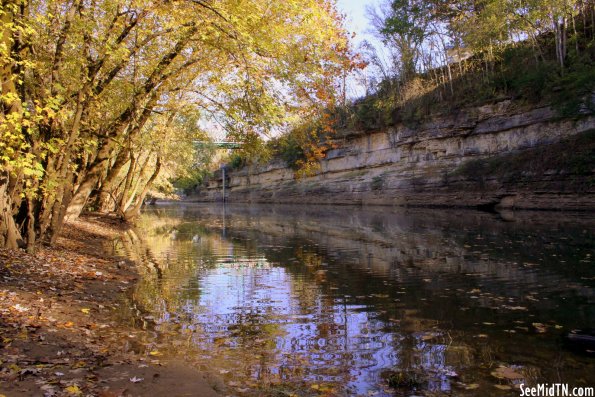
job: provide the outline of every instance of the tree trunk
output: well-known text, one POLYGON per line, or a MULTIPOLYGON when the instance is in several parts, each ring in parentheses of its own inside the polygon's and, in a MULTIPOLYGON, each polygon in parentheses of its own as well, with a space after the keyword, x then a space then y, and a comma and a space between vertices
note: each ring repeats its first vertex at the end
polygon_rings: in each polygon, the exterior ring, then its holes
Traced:
POLYGON ((109 155, 114 144, 112 140, 109 140, 100 147, 95 160, 88 171, 84 179, 81 183, 69 204, 65 214, 65 220, 72 220, 77 218, 81 213, 91 193, 97 184, 106 167, 106 165, 109 160, 109 155))
POLYGON ((24 245, 23 241, 18 228, 14 221, 12 210, 13 207, 11 198, 7 191, 8 185, 8 173, 3 171, 0 175, 0 247, 10 249, 16 249, 24 245))
POLYGON ((35 254, 36 248, 36 238, 35 225, 34 204, 34 200, 29 193, 26 200, 27 209, 26 228, 27 235, 26 248, 27 253, 31 254, 35 254))
POLYGON ((114 186, 114 184, 122 168, 127 164, 130 159, 128 148, 123 148, 118 154, 114 163, 110 169, 102 185, 99 195, 99 203, 98 208, 99 212, 106 213, 111 211, 114 207, 115 203, 112 202, 112 193, 114 186))
POLYGON ((574 37, 575 47, 576 55, 578 56, 580 55, 579 42, 579 37, 577 32, 576 23, 575 19, 577 19, 572 15, 570 16, 572 23, 572 25, 574 37))
MULTIPOLYGON (((0 32, 0 44, 10 51, 10 58, 2 63, 0 70, 0 91, 3 97, 0 101, 0 125, 4 133, 7 129, 10 134, 11 128, 19 128, 6 121, 8 115, 13 116, 22 112, 22 103, 15 81, 14 75, 16 68, 15 62, 16 38, 12 28, 16 18, 11 8, 18 4, 14 1, 4 1, 0 3, 1 7, 0 20, 2 28, 0 32), (8 94, 12 94, 19 99, 8 100, 8 94)), ((0 160, 0 247, 14 250, 25 245, 19 229, 13 217, 13 194, 19 190, 18 182, 20 182, 21 172, 17 170, 18 176, 11 178, 6 166, 14 159, 0 160)))
POLYGON ((161 166, 161 161, 160 157, 157 157, 155 168, 153 173, 147 182, 143 190, 139 196, 138 195, 137 201, 134 207, 128 209, 125 213, 125 220, 130 221, 137 217, 140 213, 141 208, 145 198, 153 182, 159 174, 161 166))
POLYGON ((552 15, 552 22, 554 26, 555 45, 556 49, 556 54, 557 60, 560 66, 561 73, 564 73, 565 62, 566 50, 566 42, 565 21, 564 17, 561 22, 556 16, 552 15))
POLYGON ((132 152, 130 152, 130 165, 126 177, 123 192, 121 196, 119 201, 118 206, 122 212, 125 210, 124 205, 127 200, 127 197, 131 187, 133 178, 136 168, 136 160, 137 160, 134 156, 132 152))
POLYGON ((448 73, 448 77, 449 85, 451 96, 454 96, 453 79, 452 73, 451 66, 448 62, 448 60, 447 59, 446 64, 448 73))
POLYGON ((73 185, 75 177, 73 172, 71 170, 66 177, 64 183, 65 187, 62 193, 62 200, 55 203, 52 216, 52 220, 49 234, 50 244, 54 244, 61 231, 65 221, 65 215, 67 208, 67 203, 69 203, 72 198, 73 194, 73 185))
MULTIPOLYGON (((116 144, 113 138, 118 138, 124 136, 126 131, 134 117, 136 110, 136 106, 132 105, 124 111, 112 125, 113 132, 99 149, 93 162, 90 166, 83 180, 77 189, 67 210, 65 215, 67 220, 76 219, 81 213, 92 191, 97 185, 108 166, 110 155, 116 144)), ((146 104, 137 124, 133 129, 131 134, 140 131, 149 118, 159 96, 157 91, 150 92, 150 98, 146 104)))
MULTIPOLYGON (((122 205, 120 207, 120 212, 124 214, 128 208, 132 205, 134 199, 140 183, 145 174, 151 157, 151 153, 149 153, 146 159, 140 169, 138 173, 138 177, 136 180, 133 188, 127 190, 130 192, 129 197, 127 201, 122 201, 122 205)), ((126 197, 126 190, 122 197, 126 197)))

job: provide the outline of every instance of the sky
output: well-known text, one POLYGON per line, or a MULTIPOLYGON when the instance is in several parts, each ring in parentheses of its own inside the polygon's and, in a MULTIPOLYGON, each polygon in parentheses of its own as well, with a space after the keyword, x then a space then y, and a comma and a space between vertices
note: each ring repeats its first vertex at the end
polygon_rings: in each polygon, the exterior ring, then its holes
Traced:
MULTIPOLYGON (((369 41, 377 47, 383 47, 380 42, 370 31, 370 23, 367 17, 366 7, 371 6, 375 6, 382 0, 337 0, 337 6, 338 10, 346 15, 345 25, 348 30, 356 34, 353 44, 355 50, 361 42, 365 40, 369 41)), ((347 82, 347 93, 348 97, 353 98, 361 97, 365 92, 364 87, 353 77, 347 82)))
POLYGON ((360 42, 365 39, 373 42, 376 41, 372 34, 368 32, 369 28, 369 22, 366 15, 366 7, 378 4, 379 0, 337 0, 337 8, 346 15, 346 27, 351 31, 356 33, 355 43, 356 45, 360 42))

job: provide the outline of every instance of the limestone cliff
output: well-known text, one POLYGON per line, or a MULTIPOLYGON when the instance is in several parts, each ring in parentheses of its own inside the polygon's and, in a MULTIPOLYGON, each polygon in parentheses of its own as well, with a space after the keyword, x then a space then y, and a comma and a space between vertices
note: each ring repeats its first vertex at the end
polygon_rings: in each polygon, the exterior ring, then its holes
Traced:
MULTIPOLYGON (((381 131, 338 131, 338 148, 328 152, 317 175, 296 180, 292 170, 280 159, 264 165, 248 167, 227 173, 227 200, 237 202, 367 204, 427 206, 509 207, 531 209, 595 210, 595 152, 595 116, 586 114, 572 119, 562 118, 551 107, 521 108, 509 100, 494 104, 462 110, 452 114, 436 116, 415 126, 398 124, 381 131)), ((222 175, 216 174, 190 198, 200 201, 221 200, 222 175)))

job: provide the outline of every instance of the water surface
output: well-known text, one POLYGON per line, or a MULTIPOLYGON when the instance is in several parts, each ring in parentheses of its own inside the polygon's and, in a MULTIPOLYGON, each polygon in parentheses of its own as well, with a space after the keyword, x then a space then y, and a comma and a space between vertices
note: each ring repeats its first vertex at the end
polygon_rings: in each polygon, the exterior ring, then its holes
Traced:
POLYGON ((595 358, 566 349, 561 336, 574 329, 595 328, 595 280, 593 231, 595 219, 587 214, 538 213, 490 214, 468 211, 434 210, 398 210, 387 208, 212 205, 161 205, 146 210, 138 228, 120 243, 119 250, 138 262, 142 275, 120 318, 150 333, 136 347, 153 359, 162 355, 183 357, 194 366, 218 374, 226 384, 230 395, 301 395, 374 396, 409 395, 517 395, 516 385, 561 382, 576 386, 595 386, 595 358))

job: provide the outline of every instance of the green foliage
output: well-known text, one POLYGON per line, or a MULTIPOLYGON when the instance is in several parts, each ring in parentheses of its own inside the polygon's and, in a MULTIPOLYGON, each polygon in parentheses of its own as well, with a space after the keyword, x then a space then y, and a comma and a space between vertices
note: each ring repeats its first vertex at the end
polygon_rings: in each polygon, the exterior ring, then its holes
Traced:
POLYGON ((314 116, 292 126, 290 130, 276 139, 270 141, 268 145, 269 149, 273 156, 283 159, 288 166, 293 169, 298 177, 311 175, 318 171, 320 165, 319 161, 325 157, 327 151, 333 147, 333 136, 341 115, 337 116, 334 111, 326 110, 320 115, 314 116))
MULTIPOLYGON (((507 98, 513 98, 526 104, 541 105, 549 104, 559 110, 560 116, 566 117, 595 111, 590 95, 595 88, 595 59, 591 53, 584 51, 580 57, 569 57, 563 72, 554 59, 536 60, 533 46, 528 42, 521 42, 502 49, 494 61, 489 64, 490 73, 486 76, 485 67, 482 62, 483 55, 479 54, 465 61, 462 74, 456 66, 452 67, 453 79, 450 84, 435 80, 435 75, 447 75, 444 67, 432 70, 405 81, 397 77, 383 81, 377 92, 355 101, 342 112, 341 119, 347 127, 369 130, 381 129, 399 122, 411 125, 415 125, 434 114, 447 113, 464 107, 477 106, 507 98)), ((583 38, 580 45, 587 47, 589 38, 583 38)))
POLYGON ((561 115, 566 116, 592 111, 593 104, 588 98, 595 86, 595 29, 592 19, 595 12, 593 3, 574 0, 532 0, 519 7, 518 2, 506 0, 483 0, 479 2, 450 1, 385 0, 372 13, 372 25, 388 47, 388 55, 383 58, 369 45, 365 46, 370 64, 382 78, 370 95, 356 101, 346 111, 347 126, 363 129, 379 129, 398 122, 414 125, 432 114, 446 113, 467 106, 477 106, 511 97, 531 104, 549 104, 558 108, 561 115))
MULTIPOLYGON (((210 173, 208 169, 200 167, 193 167, 183 176, 176 179, 172 181, 172 186, 176 189, 180 189, 186 194, 190 194, 197 186, 201 185, 203 181, 210 173)), ((159 192, 165 195, 169 195, 173 194, 173 191, 158 186, 157 188, 159 192)))
POLYGON ((353 104, 353 115, 350 121, 351 125, 352 125, 359 129, 366 130, 374 130, 380 128, 384 125, 386 125, 384 115, 389 114, 389 111, 382 106, 383 102, 383 98, 375 95, 372 95, 361 99, 353 104))
MULTIPOLYGON (((217 154, 218 150, 208 133, 200 127, 201 112, 192 106, 187 105, 175 110, 175 117, 171 118, 172 113, 167 114, 171 124, 161 125, 161 135, 152 134, 148 135, 149 140, 161 143, 160 153, 164 159, 164 170, 156 181, 153 196, 158 197, 174 196, 176 189, 181 190, 187 195, 200 184, 211 172, 213 161, 217 154)), ((156 121, 161 118, 157 117, 156 121)))
POLYGON ((288 133, 270 142, 269 144, 274 153, 284 161, 287 165, 295 171, 299 169, 300 163, 306 160, 304 151, 294 134, 288 133))
POLYGON ((384 25, 379 29, 385 42, 395 46, 399 52, 400 56, 400 68, 399 72, 402 77, 407 78, 414 75, 420 55, 420 48, 428 34, 428 26, 430 22, 429 18, 431 14, 432 2, 421 0, 392 0, 390 6, 390 12, 384 20, 384 25))
POLYGON ((501 53, 501 59, 497 65, 499 72, 491 80, 484 83, 490 86, 496 92, 524 99, 532 103, 538 103, 546 98, 548 88, 557 77, 558 73, 557 65, 551 61, 536 62, 533 56, 531 47, 523 44, 507 48, 501 53))
POLYGON ((555 82, 552 88, 552 101, 559 110, 562 116, 571 116, 580 113, 595 113, 595 102, 592 97, 595 83, 595 62, 592 60, 584 60, 586 61, 573 63, 567 71, 561 76, 555 82))
POLYGON ((246 160, 242 155, 238 153, 233 153, 228 162, 228 165, 231 169, 236 170, 240 169, 246 165, 246 160))

